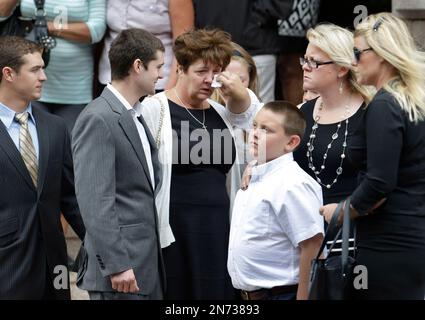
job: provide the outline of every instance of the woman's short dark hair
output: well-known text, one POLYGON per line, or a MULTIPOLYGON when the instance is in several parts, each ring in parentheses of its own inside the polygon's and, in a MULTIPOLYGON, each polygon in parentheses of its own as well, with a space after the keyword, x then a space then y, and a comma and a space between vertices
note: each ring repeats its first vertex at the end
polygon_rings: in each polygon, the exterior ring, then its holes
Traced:
POLYGON ((205 62, 220 66, 224 70, 230 62, 233 50, 230 34, 221 30, 217 29, 208 30, 204 29, 198 29, 189 31, 177 37, 173 47, 174 54, 179 65, 186 71, 196 60, 200 59, 205 62))
POLYGON ((131 28, 133 29, 122 30, 113 41, 109 53, 109 58, 111 66, 111 76, 112 80, 121 80, 127 77, 131 68, 131 67, 136 59, 140 59, 143 63, 144 67, 147 68, 149 62, 157 58, 157 51, 165 51, 164 47, 161 41, 149 32, 142 29, 131 28))
POLYGON ((2 74, 1 70, 5 67, 9 67, 19 73, 21 67, 25 62, 23 58, 26 54, 32 54, 36 52, 42 53, 43 49, 41 46, 34 42, 25 39, 21 37, 9 36, 0 37, 0 82, 2 79, 2 74))

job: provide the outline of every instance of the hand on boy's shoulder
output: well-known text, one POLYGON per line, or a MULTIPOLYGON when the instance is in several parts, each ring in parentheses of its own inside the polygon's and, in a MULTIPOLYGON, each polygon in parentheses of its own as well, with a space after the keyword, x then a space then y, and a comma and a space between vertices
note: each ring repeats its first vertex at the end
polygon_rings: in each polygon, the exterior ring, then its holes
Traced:
POLYGON ((252 161, 248 163, 242 176, 241 183, 241 189, 245 191, 248 187, 252 176, 252 168, 257 164, 257 160, 252 160, 252 161))

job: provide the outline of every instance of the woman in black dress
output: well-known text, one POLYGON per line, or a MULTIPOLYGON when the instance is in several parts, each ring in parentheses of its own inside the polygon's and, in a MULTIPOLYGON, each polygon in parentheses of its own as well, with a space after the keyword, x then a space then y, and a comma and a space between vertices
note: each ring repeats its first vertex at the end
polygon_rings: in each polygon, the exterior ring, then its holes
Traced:
POLYGON ((144 100, 142 113, 156 140, 159 150, 159 158, 163 165, 162 185, 156 200, 159 216, 160 233, 167 279, 166 299, 232 299, 236 296, 227 271, 227 258, 230 223, 229 215, 232 197, 239 187, 240 175, 231 121, 250 121, 259 102, 255 96, 244 87, 238 76, 223 71, 230 61, 233 51, 229 35, 223 31, 213 30, 195 30, 183 34, 176 39, 173 50, 178 63, 178 79, 175 87, 144 100), (229 97, 227 108, 209 99, 214 89, 211 85, 215 74, 222 84, 221 90, 229 97))
POLYGON ((332 24, 322 24, 308 30, 307 36, 309 43, 305 55, 300 61, 304 74, 304 89, 316 92, 320 96, 303 104, 300 109, 306 120, 306 131, 298 149, 294 153, 294 158, 300 166, 316 180, 322 187, 324 204, 338 202, 348 196, 356 188, 358 171, 346 157, 346 151, 351 142, 351 138, 362 120, 364 112, 364 101, 369 99, 368 91, 357 83, 351 64, 353 57, 352 49, 353 45, 353 34, 347 30, 332 24))
MULTIPOLYGON (((356 69, 359 82, 365 85, 373 85, 379 91, 368 105, 362 125, 349 147, 349 157, 361 168, 360 183, 351 196, 351 216, 356 219, 358 247, 357 262, 367 268, 367 289, 355 290, 355 297, 359 299, 416 299, 423 300, 425 295, 425 54, 417 50, 406 26, 402 20, 389 13, 381 13, 369 17, 356 27, 354 53, 356 57, 356 69)), ((321 209, 327 221, 331 219, 336 204, 330 204, 321 209)))

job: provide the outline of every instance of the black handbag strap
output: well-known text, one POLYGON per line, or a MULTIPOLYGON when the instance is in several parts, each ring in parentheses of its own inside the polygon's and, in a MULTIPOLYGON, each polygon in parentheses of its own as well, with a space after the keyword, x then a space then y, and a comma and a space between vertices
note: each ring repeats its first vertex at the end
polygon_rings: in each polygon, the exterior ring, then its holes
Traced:
POLYGON ((39 11, 39 9, 44 9, 44 6, 45 0, 34 0, 34 3, 36 7, 39 11))
POLYGON ((324 238, 322 242, 322 244, 318 252, 316 259, 320 259, 319 258, 323 251, 328 241, 332 239, 334 239, 332 246, 334 245, 340 234, 340 228, 337 223, 338 217, 344 203, 344 201, 340 201, 342 202, 339 202, 332 216, 332 218, 329 224, 324 238), (336 236, 335 235, 336 232, 338 232, 336 236))
POLYGON ((33 41, 38 42, 44 47, 44 51, 46 52, 51 49, 53 49, 56 45, 56 39, 49 35, 48 30, 46 18, 46 13, 44 9, 45 0, 33 0, 36 7, 35 13, 34 32, 33 41))
POLYGON ((339 237, 342 231, 342 246, 341 261, 343 273, 344 278, 347 273, 349 251, 349 247, 350 227, 351 223, 350 218, 350 199, 349 197, 345 200, 339 202, 333 214, 326 233, 319 251, 316 257, 316 261, 320 257, 328 241, 329 241, 333 238, 332 244, 329 250, 331 251, 339 237), (341 209, 343 209, 343 222, 342 227, 338 227, 338 218, 340 214, 341 209))
POLYGON ((350 224, 350 197, 348 197, 345 201, 343 222, 342 231, 342 249, 341 260, 343 273, 343 277, 346 277, 348 264, 349 248, 350 224))
POLYGON ((35 13, 36 19, 44 19, 44 18, 46 14, 44 8, 44 6, 45 0, 34 0, 34 4, 36 8, 35 13))

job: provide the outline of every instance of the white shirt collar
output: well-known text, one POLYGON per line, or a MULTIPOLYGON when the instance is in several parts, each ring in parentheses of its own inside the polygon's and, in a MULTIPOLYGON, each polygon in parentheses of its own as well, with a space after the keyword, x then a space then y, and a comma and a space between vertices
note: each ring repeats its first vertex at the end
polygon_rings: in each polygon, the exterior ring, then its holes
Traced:
POLYGON ((293 153, 291 152, 286 154, 285 154, 275 159, 260 165, 257 165, 252 168, 252 178, 255 180, 260 180, 261 178, 262 177, 271 173, 282 166, 286 163, 294 161, 293 157, 293 153))
POLYGON ((130 104, 120 92, 115 88, 113 86, 110 82, 109 84, 108 82, 107 87, 117 98, 125 107, 127 110, 135 112, 135 113, 137 117, 141 115, 140 110, 141 105, 139 101, 132 107, 130 104))

